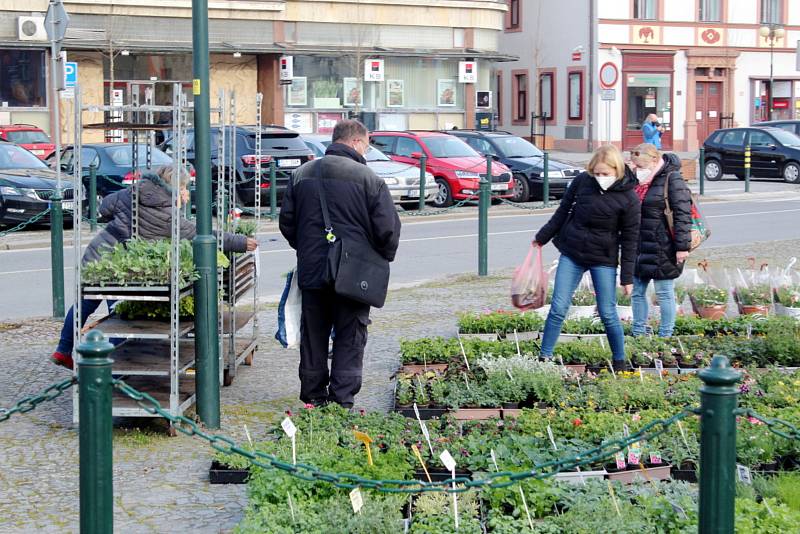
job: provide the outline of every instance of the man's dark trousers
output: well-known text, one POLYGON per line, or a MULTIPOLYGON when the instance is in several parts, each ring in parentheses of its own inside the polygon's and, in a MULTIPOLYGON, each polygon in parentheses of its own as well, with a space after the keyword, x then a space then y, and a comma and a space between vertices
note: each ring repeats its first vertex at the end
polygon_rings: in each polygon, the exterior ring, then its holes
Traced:
POLYGON ((302 290, 302 306, 300 360, 299 375, 301 383, 300 399, 307 403, 321 404, 325 402, 335 402, 346 408, 353 407, 354 396, 360 391, 362 383, 362 371, 364 350, 367 340, 370 306, 338 295, 332 288, 302 290), (335 331, 331 369, 328 369, 329 341, 332 327, 335 331))

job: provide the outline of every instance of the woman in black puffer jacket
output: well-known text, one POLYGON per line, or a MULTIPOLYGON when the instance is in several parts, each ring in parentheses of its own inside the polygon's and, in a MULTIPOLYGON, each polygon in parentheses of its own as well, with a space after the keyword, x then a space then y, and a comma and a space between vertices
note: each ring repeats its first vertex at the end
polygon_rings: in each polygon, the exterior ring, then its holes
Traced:
POLYGON ((552 239, 561 253, 555 279, 551 308, 545 324, 541 349, 542 358, 551 358, 574 293, 587 269, 591 274, 596 296, 598 312, 603 322, 612 352, 614 370, 625 370, 624 333, 616 308, 617 266, 620 266, 619 282, 627 294, 631 294, 640 219, 640 205, 633 190, 636 182, 630 169, 626 167, 618 148, 606 144, 596 150, 587 168, 587 172, 576 177, 566 192, 557 210, 545 226, 536 234, 534 245, 543 245, 552 239))
POLYGON ((632 332, 634 336, 644 335, 648 315, 647 288, 652 279, 660 308, 659 337, 670 337, 673 332, 677 309, 673 281, 680 276, 689 253, 691 238, 691 193, 680 172, 681 160, 674 154, 661 154, 653 144, 641 144, 631 152, 631 160, 637 176, 636 192, 642 204, 638 252, 636 262, 632 303, 634 320, 632 332), (674 235, 670 231, 665 214, 667 198, 673 214, 674 235))
MULTIPOLYGON (((138 210, 139 238, 151 240, 170 238, 172 234, 172 184, 180 182, 179 203, 188 201, 188 173, 182 172, 179 180, 174 180, 172 167, 166 166, 159 169, 157 173, 146 172, 138 182, 139 194, 138 210)), ((99 259, 103 249, 113 248, 117 243, 124 243, 131 239, 132 231, 132 197, 130 188, 126 188, 104 197, 99 210, 101 220, 110 221, 92 240, 85 250, 82 260, 83 264, 99 259)), ((50 358, 56 364, 72 369, 73 363, 74 307, 71 307, 65 319, 57 349, 50 358)), ((227 233, 223 235, 223 247, 225 251, 241 252, 255 250, 258 245, 257 240, 241 235, 227 233)), ((81 300, 81 322, 85 323, 87 319, 99 307, 101 300, 81 300)), ((191 222, 182 218, 180 222, 180 239, 193 239, 196 234, 196 226, 191 222)), ((108 301, 109 313, 114 302, 108 301)))

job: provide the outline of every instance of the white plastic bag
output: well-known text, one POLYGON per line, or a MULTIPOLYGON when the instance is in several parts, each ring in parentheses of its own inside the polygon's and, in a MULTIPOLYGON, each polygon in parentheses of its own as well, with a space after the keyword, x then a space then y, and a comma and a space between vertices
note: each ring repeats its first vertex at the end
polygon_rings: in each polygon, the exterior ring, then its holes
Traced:
POLYGON ((287 274, 287 279, 278 309, 278 329, 274 337, 286 348, 298 348, 300 344, 300 336, 302 305, 302 301, 301 292, 298 287, 296 271, 294 269, 287 274))

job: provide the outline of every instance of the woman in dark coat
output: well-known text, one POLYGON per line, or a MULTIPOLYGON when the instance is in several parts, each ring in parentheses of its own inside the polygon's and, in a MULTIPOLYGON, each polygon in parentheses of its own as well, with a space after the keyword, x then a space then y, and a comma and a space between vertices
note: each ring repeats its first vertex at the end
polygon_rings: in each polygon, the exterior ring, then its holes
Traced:
POLYGON ((680 172, 681 161, 675 154, 661 154, 654 145, 645 143, 640 145, 631 152, 631 161, 637 176, 636 192, 642 204, 639 243, 636 261, 632 303, 634 320, 632 332, 634 336, 644 335, 648 315, 647 288, 652 279, 660 308, 659 337, 670 337, 673 332, 677 309, 673 281, 680 276, 689 253, 691 238, 691 193, 680 172), (673 213, 674 234, 670 232, 665 214, 667 200, 673 213))
POLYGON ((534 245, 543 245, 552 239, 561 253, 556 274, 550 311, 546 321, 541 348, 542 357, 551 359, 574 293, 587 269, 591 274, 596 296, 598 312, 603 322, 612 352, 614 370, 625 370, 624 333, 616 308, 617 267, 620 267, 619 283, 627 294, 631 294, 640 219, 640 204, 634 192, 635 180, 631 171, 625 165, 618 149, 610 144, 596 150, 585 172, 575 178, 565 194, 558 209, 542 229, 536 234, 534 245))
MULTIPOLYGON (((189 200, 187 173, 181 171, 181 177, 175 177, 172 166, 161 167, 156 173, 145 173, 138 182, 139 191, 138 222, 139 237, 149 240, 170 238, 172 234, 172 184, 180 182, 179 205, 189 200)), ((95 236, 85 250, 82 260, 83 264, 98 260, 104 249, 112 248, 118 243, 128 242, 132 234, 132 195, 129 187, 108 195, 104 198, 99 209, 101 220, 109 220, 108 224, 95 236)), ((65 319, 58 345, 51 358, 54 363, 71 369, 73 365, 74 307, 71 307, 65 319)), ((255 250, 258 245, 257 240, 226 232, 223 236, 223 247, 224 251, 241 252, 255 250)), ((96 311, 102 301, 81 299, 81 321, 83 326, 89 316, 96 311)), ((192 222, 182 218, 180 222, 180 239, 193 239, 196 234, 196 227, 192 222)), ((114 302, 107 302, 110 312, 114 302)))

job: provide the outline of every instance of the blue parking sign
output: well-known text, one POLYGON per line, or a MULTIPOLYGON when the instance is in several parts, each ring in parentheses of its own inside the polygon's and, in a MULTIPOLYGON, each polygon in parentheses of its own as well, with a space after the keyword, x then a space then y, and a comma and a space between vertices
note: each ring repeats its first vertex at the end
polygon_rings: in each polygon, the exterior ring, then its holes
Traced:
POLYGON ((64 86, 67 88, 73 88, 77 85, 78 66, 77 62, 64 62, 64 86))

